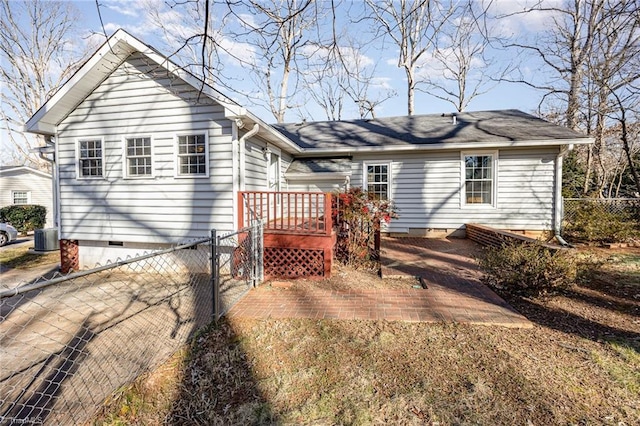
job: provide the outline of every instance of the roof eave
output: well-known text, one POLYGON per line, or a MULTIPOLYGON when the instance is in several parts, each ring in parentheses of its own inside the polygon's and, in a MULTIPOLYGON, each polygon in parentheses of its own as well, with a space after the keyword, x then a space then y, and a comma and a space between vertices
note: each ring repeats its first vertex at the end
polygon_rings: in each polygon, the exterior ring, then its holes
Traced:
POLYGON ((339 146, 327 148, 306 148, 302 150, 302 155, 319 155, 355 153, 423 151, 444 150, 476 149, 515 148, 525 148, 545 146, 554 146, 580 144, 590 144, 594 142, 594 138, 584 138, 562 139, 532 140, 524 141, 459 142, 455 143, 444 142, 426 145, 410 144, 399 146, 395 145, 355 147, 349 146, 339 146))
POLYGON ((321 179, 330 180, 343 180, 346 178, 351 176, 353 174, 350 172, 317 172, 301 173, 295 172, 297 173, 285 173, 284 177, 288 180, 307 181, 317 180, 321 179))

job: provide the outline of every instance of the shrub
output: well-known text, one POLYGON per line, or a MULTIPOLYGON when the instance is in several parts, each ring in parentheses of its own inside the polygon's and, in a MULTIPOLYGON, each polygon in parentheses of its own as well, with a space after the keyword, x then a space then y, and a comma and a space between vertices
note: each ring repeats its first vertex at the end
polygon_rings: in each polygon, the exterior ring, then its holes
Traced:
POLYGON ((359 187, 351 187, 348 191, 335 193, 333 199, 333 210, 334 222, 339 229, 335 253, 337 258, 340 262, 354 266, 371 266, 377 255, 374 249, 374 238, 380 231, 381 222, 389 223, 394 218, 398 217, 392 201, 381 200, 377 199, 371 194, 359 187))
POLYGON ((0 221, 12 224, 19 232, 24 234, 30 231, 43 228, 46 221, 46 207, 39 205, 11 205, 0 209, 0 221))
POLYGON ((550 294, 574 284, 578 276, 578 263, 575 254, 568 250, 553 250, 549 249, 539 242, 525 244, 519 243, 507 244, 500 248, 489 248, 484 256, 479 262, 484 273, 483 281, 493 287, 513 294, 527 296, 537 296, 550 294))
POLYGON ((610 211, 604 206, 595 202, 586 202, 586 201, 572 209, 571 219, 566 222, 563 231, 565 236, 574 241, 581 241, 603 243, 625 242, 631 239, 640 237, 640 231, 637 224, 626 211, 614 212, 610 211))

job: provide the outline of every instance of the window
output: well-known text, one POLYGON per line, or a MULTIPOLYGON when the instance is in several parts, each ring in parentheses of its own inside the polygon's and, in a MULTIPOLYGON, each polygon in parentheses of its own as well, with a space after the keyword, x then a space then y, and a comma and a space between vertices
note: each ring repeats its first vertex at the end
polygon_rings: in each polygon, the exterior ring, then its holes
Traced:
POLYGON ((494 181, 494 175, 495 171, 494 162, 495 154, 463 154, 464 191, 463 200, 465 205, 493 205, 495 188, 494 181))
POLYGON ((13 191, 12 196, 13 200, 13 204, 23 205, 26 204, 30 204, 30 191, 13 191))
POLYGON ((178 176, 208 176, 208 151, 206 137, 205 133, 197 135, 184 135, 178 136, 177 163, 177 170, 178 176))
POLYGON ((79 143, 78 155, 79 159, 79 176, 87 178, 96 177, 103 177, 103 158, 102 139, 96 139, 94 140, 80 140, 79 143))
POLYGON ((153 175, 151 145, 151 137, 133 137, 125 139, 126 159, 125 165, 126 171, 126 175, 129 177, 149 177, 153 175))
POLYGON ((372 194, 374 198, 384 200, 390 200, 390 185, 389 187, 390 177, 389 173, 390 169, 389 164, 365 164, 366 173, 365 177, 366 179, 364 187, 365 186, 369 194, 372 194))

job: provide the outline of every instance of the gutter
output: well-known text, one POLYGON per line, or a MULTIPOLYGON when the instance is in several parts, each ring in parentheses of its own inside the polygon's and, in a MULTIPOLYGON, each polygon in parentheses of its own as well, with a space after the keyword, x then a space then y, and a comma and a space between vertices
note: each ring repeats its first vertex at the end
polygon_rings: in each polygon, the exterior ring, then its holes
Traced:
POLYGON ((303 148, 296 157, 301 158, 307 156, 332 156, 336 154, 349 155, 356 153, 399 152, 408 152, 442 150, 482 149, 521 148, 533 148, 547 146, 554 146, 563 145, 572 147, 576 144, 590 144, 594 142, 594 138, 581 138, 577 139, 555 140, 554 139, 544 140, 509 141, 495 142, 443 142, 432 144, 414 144, 396 145, 388 144, 380 146, 361 146, 357 147, 349 146, 337 146, 326 148, 303 148))

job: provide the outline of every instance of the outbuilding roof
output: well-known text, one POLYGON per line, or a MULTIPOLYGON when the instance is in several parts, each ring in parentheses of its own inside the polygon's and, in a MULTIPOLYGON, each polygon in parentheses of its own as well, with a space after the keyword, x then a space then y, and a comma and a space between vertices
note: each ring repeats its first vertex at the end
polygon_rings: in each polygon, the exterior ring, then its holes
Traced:
POLYGON ((509 109, 451 114, 435 114, 379 118, 367 120, 325 121, 291 124, 275 124, 274 127, 306 151, 318 153, 323 152, 330 153, 411 148, 432 149, 475 147, 526 146, 590 143, 592 139, 572 130, 549 122, 518 110, 509 109))

